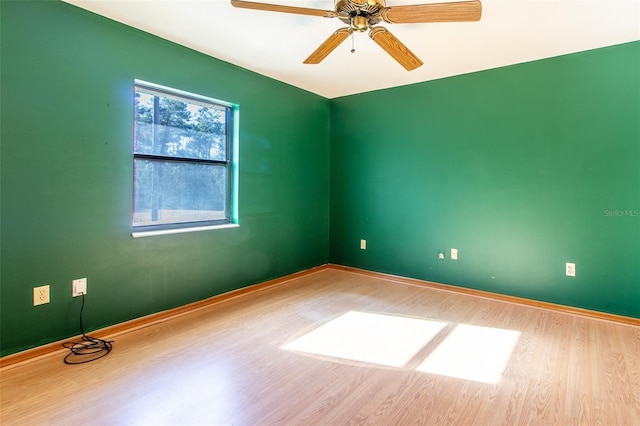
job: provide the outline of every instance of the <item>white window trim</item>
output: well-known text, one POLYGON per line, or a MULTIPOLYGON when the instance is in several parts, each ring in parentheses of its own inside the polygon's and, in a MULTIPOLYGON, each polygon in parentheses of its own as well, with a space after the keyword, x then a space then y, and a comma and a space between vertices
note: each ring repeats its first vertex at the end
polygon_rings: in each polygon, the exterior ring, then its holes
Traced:
POLYGON ((199 227, 187 227, 181 228, 169 229, 146 231, 132 232, 132 237, 137 238, 153 236, 175 234, 193 232, 213 230, 229 228, 235 228, 239 227, 239 224, 233 223, 226 223, 224 224, 203 226, 199 227))

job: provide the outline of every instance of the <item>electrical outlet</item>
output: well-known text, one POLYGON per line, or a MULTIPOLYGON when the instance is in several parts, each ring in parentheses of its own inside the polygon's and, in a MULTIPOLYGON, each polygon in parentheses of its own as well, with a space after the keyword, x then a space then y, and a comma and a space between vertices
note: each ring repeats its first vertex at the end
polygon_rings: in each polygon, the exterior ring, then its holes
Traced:
POLYGON ((576 267, 575 263, 566 263, 566 275, 569 276, 575 277, 576 275, 576 267))
POLYGON ((361 239, 360 242, 360 249, 362 250, 366 250, 367 243, 365 239, 361 239))
POLYGON ((33 292, 33 305, 36 306, 49 303, 50 301, 50 288, 49 284, 44 286, 34 287, 33 292))
POLYGON ((445 258, 445 250, 438 250, 438 259, 440 260, 444 260, 445 258))
POLYGON ((82 295, 87 293, 87 279, 85 278, 80 278, 82 279, 77 279, 73 280, 72 285, 72 296, 75 297, 82 295))
POLYGON ((454 248, 451 248, 451 259, 454 260, 458 260, 458 249, 454 248))

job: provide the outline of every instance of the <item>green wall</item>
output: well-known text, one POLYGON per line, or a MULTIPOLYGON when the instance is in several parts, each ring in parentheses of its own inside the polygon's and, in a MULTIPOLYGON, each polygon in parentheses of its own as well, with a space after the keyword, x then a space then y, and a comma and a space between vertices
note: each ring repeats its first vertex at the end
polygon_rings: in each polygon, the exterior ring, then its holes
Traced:
POLYGON ((329 100, 195 52, 58 1, 1 1, 0 152, 1 171, 0 356, 78 334, 79 299, 70 297, 73 278, 88 277, 86 329, 96 329, 329 262, 640 318, 640 42, 403 87, 329 100), (133 239, 131 234, 133 81, 137 78, 239 104, 239 228, 133 239), (51 284, 51 304, 32 307, 32 287, 51 284), (577 263, 577 278, 564 276, 564 262, 577 263), (451 246, 460 249, 459 261, 448 259, 451 246), (359 239, 368 239, 368 250, 359 250, 359 239), (448 251, 446 260, 436 260, 440 249, 448 251))
POLYGON ((330 261, 345 265, 640 318, 640 41, 576 54, 403 87, 335 99, 331 104, 331 202, 330 261), (565 262, 576 262, 577 277, 565 277, 565 262), (459 249, 459 261, 449 259, 449 248, 459 249), (359 239, 367 239, 368 250, 359 250, 359 239), (438 260, 437 251, 446 250, 446 260, 438 260))
POLYGON ((85 325, 89 331, 328 262, 329 133, 329 100, 206 56, 60 2, 38 1, 1 1, 1 285, 1 356, 77 334, 80 299, 71 297, 71 283, 74 278, 88 277, 85 325), (133 85, 136 78, 216 98, 239 105, 239 228, 135 239, 131 238, 133 85), (32 287, 46 284, 51 285, 51 304, 32 307, 32 287))

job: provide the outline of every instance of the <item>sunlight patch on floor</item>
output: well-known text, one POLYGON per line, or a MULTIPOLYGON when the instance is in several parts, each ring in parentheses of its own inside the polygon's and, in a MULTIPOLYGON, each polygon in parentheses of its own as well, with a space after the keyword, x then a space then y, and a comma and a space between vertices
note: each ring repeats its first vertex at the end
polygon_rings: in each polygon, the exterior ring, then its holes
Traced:
POLYGON ((520 336, 519 331, 459 324, 417 369, 418 371, 491 384, 495 384, 499 382, 520 336))
POLYGON ((435 321, 398 316, 350 311, 291 342, 283 346, 282 349, 315 354, 393 367, 402 367, 417 353, 437 334, 445 327, 447 323, 435 321))

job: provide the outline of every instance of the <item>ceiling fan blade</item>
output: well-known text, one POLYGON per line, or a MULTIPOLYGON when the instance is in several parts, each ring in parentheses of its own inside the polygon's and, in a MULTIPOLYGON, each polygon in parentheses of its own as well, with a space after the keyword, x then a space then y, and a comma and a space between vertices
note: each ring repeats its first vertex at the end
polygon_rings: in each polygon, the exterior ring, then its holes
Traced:
POLYGON ((262 3, 239 0, 231 0, 232 6, 241 8, 288 13, 305 15, 318 16, 330 18, 336 17, 338 15, 333 11, 299 7, 262 3))
POLYGON ((383 8, 380 15, 383 20, 389 23, 421 23, 444 22, 463 22, 476 21, 480 20, 482 13, 482 7, 481 2, 477 0, 471 1, 410 5, 390 7, 383 8))
POLYGON ((304 64, 318 64, 328 55, 352 33, 352 31, 349 27, 345 27, 337 30, 310 55, 304 62, 304 64))
POLYGON ((418 57, 409 50, 406 46, 384 27, 374 27, 369 31, 369 36, 379 45, 408 71, 410 71, 421 66, 423 63, 418 57))

